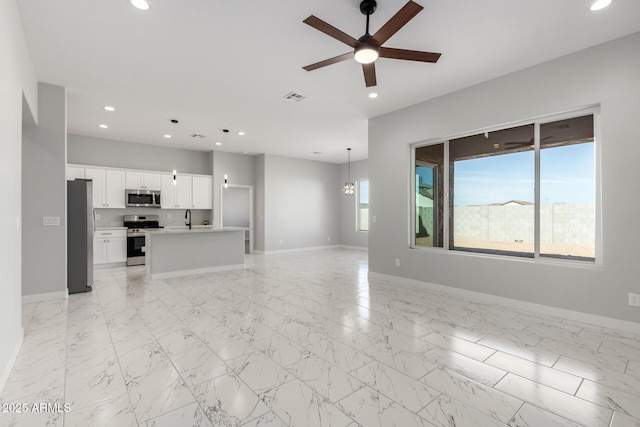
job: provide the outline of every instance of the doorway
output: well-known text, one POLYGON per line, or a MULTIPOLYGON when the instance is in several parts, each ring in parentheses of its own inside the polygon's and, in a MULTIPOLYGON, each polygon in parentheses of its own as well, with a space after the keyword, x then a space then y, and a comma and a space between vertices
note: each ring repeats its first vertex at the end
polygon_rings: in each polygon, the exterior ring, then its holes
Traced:
POLYGON ((253 221, 253 186, 247 185, 233 185, 229 184, 225 189, 224 185, 221 186, 220 217, 220 223, 221 227, 240 227, 245 229, 245 253, 249 254, 253 252, 253 229, 252 225, 253 221))

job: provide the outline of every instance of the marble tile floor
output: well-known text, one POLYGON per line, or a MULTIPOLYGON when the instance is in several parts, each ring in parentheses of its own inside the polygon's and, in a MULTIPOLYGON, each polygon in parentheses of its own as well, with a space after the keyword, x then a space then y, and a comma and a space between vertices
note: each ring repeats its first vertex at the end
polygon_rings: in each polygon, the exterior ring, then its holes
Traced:
POLYGON ((367 253, 340 248, 287 254, 247 256, 246 269, 172 279, 146 281, 143 267, 96 270, 93 293, 71 295, 68 300, 26 304, 23 309, 25 341, 1 396, 0 426, 216 426, 270 427, 288 426, 409 427, 413 426, 550 427, 559 426, 640 427, 640 336, 629 333, 474 301, 388 280, 367 277, 367 253))

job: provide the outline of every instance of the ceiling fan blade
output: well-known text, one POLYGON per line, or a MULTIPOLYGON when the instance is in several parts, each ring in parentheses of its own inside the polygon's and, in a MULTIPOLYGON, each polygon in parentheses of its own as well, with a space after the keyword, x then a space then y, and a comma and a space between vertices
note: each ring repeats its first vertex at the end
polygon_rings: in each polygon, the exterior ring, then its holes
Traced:
POLYGON ((358 44, 358 40, 345 33, 322 20, 312 15, 302 21, 312 27, 344 43, 353 48, 358 44))
POLYGON ((377 82, 376 79, 375 66, 375 62, 371 62, 373 63, 366 64, 362 64, 366 87, 369 87, 376 86, 377 82))
POLYGON ((390 38, 405 25, 424 8, 411 0, 404 6, 388 21, 374 34, 370 40, 371 43, 378 47, 380 46, 390 38))
POLYGON ((385 58, 406 60, 435 63, 438 61, 441 55, 440 53, 427 52, 393 48, 379 47, 379 56, 385 58))
POLYGON ((303 69, 307 71, 311 71, 320 68, 336 63, 344 61, 353 58, 354 52, 349 52, 344 54, 331 58, 303 67, 303 69))

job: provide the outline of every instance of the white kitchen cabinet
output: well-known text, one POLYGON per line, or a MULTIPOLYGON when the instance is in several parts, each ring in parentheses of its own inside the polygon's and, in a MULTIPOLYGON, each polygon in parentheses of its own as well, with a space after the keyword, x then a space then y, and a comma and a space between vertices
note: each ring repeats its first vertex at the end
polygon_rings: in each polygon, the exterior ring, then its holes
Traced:
POLYGON ((174 186, 173 175, 163 174, 161 180, 162 184, 161 195, 161 208, 170 209, 190 209, 192 205, 191 201, 192 197, 192 177, 188 175, 178 175, 176 179, 176 183, 174 186))
POLYGON ((125 263, 127 256, 126 230, 96 230, 93 243, 93 254, 94 264, 125 263))
POLYGON ((212 177, 196 176, 192 176, 192 209, 212 209, 212 177))
POLYGON ((94 237, 93 244, 93 264, 106 264, 107 262, 106 242, 105 239, 99 239, 94 237))
POLYGON ((126 189, 150 190, 159 191, 161 190, 161 174, 157 173, 146 172, 140 171, 126 171, 126 189))
POLYGON ((92 168, 85 168, 85 178, 93 180, 93 204, 94 208, 125 208, 125 171, 120 169, 92 168))
POLYGON ((85 168, 83 167, 71 166, 67 166, 66 171, 66 179, 71 181, 76 179, 77 178, 84 179, 85 177, 85 168))

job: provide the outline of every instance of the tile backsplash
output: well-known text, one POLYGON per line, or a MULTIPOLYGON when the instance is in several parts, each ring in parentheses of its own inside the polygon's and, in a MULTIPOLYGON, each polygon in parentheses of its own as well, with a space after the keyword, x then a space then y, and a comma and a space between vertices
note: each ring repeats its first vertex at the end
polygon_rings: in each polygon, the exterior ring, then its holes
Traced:
MULTIPOLYGON (((168 209, 146 208, 127 208, 123 209, 95 209, 97 217, 96 224, 97 228, 104 227, 114 227, 123 226, 123 217, 126 215, 158 215, 160 224, 162 226, 183 225, 186 210, 182 209, 168 209)), ((192 224, 197 225, 203 224, 205 220, 210 224, 212 223, 212 210, 192 209, 192 224)))

